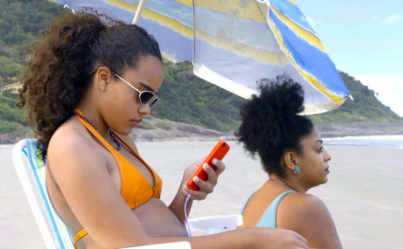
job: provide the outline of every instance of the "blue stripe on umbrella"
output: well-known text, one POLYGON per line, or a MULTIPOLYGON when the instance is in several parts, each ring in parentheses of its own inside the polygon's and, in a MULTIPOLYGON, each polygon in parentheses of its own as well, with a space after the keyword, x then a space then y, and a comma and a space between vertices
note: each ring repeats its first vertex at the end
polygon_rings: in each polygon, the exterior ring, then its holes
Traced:
POLYGON ((278 18, 276 14, 270 9, 270 17, 283 37, 283 41, 285 46, 292 55, 296 63, 304 70, 312 75, 330 90, 335 93, 346 98, 350 95, 342 80, 340 75, 337 70, 334 63, 333 63, 328 55, 306 41, 299 36, 278 18))
POLYGON ((270 0, 271 5, 277 10, 295 23, 313 33, 315 33, 311 26, 303 14, 298 7, 294 4, 286 0, 270 0))
POLYGON ((160 43, 160 50, 167 54, 173 59, 177 61, 182 61, 187 60, 192 61, 193 52, 193 39, 190 38, 179 33, 174 30, 167 27, 155 21, 146 18, 142 18, 139 23, 139 25, 147 30, 158 41, 165 41, 162 43, 160 43))

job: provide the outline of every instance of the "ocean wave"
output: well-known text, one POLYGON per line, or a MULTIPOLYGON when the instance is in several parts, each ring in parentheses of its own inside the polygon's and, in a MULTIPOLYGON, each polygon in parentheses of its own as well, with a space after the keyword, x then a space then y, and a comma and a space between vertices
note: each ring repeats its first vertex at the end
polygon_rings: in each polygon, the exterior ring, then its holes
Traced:
POLYGON ((353 139, 366 140, 390 140, 403 141, 403 135, 373 135, 369 136, 353 136, 339 137, 329 138, 325 138, 326 141, 337 140, 353 139))
POLYGON ((388 147, 392 147, 396 148, 403 149, 403 135, 374 135, 372 136, 348 136, 344 137, 326 138, 323 139, 327 145, 350 146, 371 146, 388 147))

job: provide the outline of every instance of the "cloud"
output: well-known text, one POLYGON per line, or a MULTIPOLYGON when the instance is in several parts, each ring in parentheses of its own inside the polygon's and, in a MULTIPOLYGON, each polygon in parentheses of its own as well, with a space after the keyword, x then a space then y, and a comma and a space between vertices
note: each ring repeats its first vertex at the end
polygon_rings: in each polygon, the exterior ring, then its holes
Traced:
POLYGON ((316 24, 313 18, 309 17, 306 18, 308 22, 311 26, 313 28, 315 28, 316 24))
POLYGON ((403 17, 395 14, 393 15, 392 15, 386 18, 380 22, 380 25, 390 25, 402 20, 403 20, 403 17))
POLYGON ((403 117, 403 77, 400 78, 395 76, 385 76, 363 75, 358 75, 354 77, 362 82, 361 83, 367 86, 376 93, 375 95, 379 101, 383 103, 385 106, 389 106, 391 109, 393 111, 400 116, 403 117))

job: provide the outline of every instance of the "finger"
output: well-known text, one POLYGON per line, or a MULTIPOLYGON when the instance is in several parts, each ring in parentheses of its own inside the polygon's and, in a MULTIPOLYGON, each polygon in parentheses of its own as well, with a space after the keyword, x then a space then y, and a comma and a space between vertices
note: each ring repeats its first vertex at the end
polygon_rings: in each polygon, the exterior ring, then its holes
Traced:
POLYGON ((205 159, 206 158, 202 158, 198 160, 193 164, 195 164, 199 166, 202 164, 205 159))
POLYGON ((300 241, 299 240, 296 244, 297 248, 300 249, 309 249, 309 246, 305 244, 300 241))
POLYGON ((226 167, 224 163, 221 161, 217 159, 214 159, 213 158, 212 163, 215 167, 215 172, 216 170, 217 177, 224 171, 226 167))
POLYGON ((212 183, 208 181, 204 181, 198 177, 196 175, 193 179, 193 180, 198 187, 200 188, 199 192, 206 192, 207 194, 212 193, 214 189, 214 185, 212 185, 212 183))
POLYGON ((295 233, 295 235, 296 235, 298 240, 302 241, 305 245, 308 245, 308 241, 300 234, 299 233, 295 233))
POLYGON ((193 190, 186 186, 185 188, 185 192, 186 190, 187 194, 190 194, 192 199, 199 200, 204 200, 206 198, 207 194, 205 192, 198 190, 200 191, 197 191, 193 190))
POLYGON ((309 249, 308 242, 304 237, 297 233, 296 232, 296 237, 297 241, 296 242, 296 246, 300 247, 298 248, 309 249))
POLYGON ((206 164, 203 165, 203 168, 207 175, 207 182, 211 183, 213 187, 214 186, 217 184, 217 180, 218 176, 216 172, 211 166, 206 163, 206 164))
POLYGON ((203 159, 200 159, 192 164, 191 167, 192 167, 197 170, 201 165, 205 159, 206 158, 201 158, 203 159))

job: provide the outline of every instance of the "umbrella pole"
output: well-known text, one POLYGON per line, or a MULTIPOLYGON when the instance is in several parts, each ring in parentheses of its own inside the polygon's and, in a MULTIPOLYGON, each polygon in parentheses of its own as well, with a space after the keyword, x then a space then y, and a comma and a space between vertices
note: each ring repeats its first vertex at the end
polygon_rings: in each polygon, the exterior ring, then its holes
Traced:
POLYGON ((133 19, 132 24, 138 24, 138 22, 139 22, 142 11, 143 10, 147 0, 140 0, 140 2, 137 8, 137 10, 133 19))

